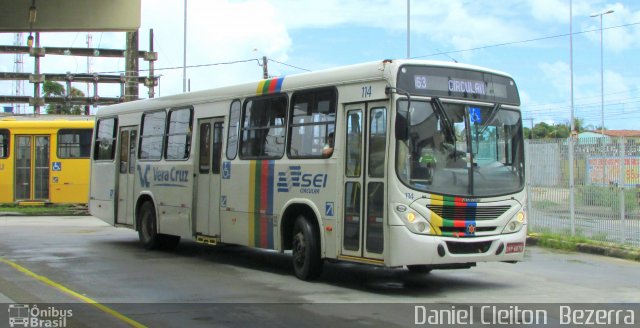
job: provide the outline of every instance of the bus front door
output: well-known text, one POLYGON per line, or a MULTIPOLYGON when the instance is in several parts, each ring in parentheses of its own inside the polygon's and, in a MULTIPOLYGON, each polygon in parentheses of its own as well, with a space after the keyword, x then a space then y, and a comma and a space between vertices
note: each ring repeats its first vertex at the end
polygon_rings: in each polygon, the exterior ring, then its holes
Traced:
POLYGON ((121 127, 119 137, 119 164, 117 204, 117 211, 116 224, 133 225, 135 216, 134 211, 134 199, 133 195, 134 181, 137 140, 137 127, 121 127))
POLYGON ((364 103, 346 106, 346 112, 345 163, 344 212, 341 219, 342 227, 342 255, 370 259, 377 261, 383 259, 386 219, 386 174, 388 127, 387 103, 364 103))
MULTIPOLYGON (((49 200, 49 192, 50 136, 34 135, 15 135, 15 180, 14 188, 16 201, 28 201, 32 200, 45 201, 49 200)), ((58 161, 51 170, 61 170, 61 166, 58 161)))
POLYGON ((203 236, 215 238, 219 238, 221 226, 220 215, 221 162, 224 118, 208 118, 199 120, 198 125, 197 140, 198 158, 196 162, 197 168, 196 190, 194 195, 195 207, 194 233, 198 236, 203 236))

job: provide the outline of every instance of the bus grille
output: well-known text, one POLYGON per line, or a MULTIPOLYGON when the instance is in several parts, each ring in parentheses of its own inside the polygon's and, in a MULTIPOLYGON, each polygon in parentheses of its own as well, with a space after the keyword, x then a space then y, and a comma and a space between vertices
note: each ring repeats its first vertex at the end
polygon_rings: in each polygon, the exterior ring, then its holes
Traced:
POLYGON ((488 251, 491 246, 492 241, 475 242, 468 243, 462 242, 448 241, 446 242, 448 250, 452 254, 475 254, 484 253, 488 251))
MULTIPOLYGON (((440 229, 443 234, 463 237, 476 237, 473 234, 468 236, 466 234, 466 227, 448 227, 442 226, 444 227, 440 227, 440 229)), ((486 227, 476 227, 474 233, 494 232, 495 231, 497 227, 495 226, 488 226, 486 227)))
POLYGON ((486 220, 495 220, 511 208, 507 205, 501 206, 473 207, 467 206, 454 206, 432 205, 427 205, 427 208, 441 217, 448 220, 463 219, 486 220))

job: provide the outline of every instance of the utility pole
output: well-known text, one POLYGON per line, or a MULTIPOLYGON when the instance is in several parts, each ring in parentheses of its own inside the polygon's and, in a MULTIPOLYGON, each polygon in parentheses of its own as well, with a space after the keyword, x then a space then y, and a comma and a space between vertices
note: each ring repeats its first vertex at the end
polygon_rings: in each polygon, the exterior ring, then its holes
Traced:
MULTIPOLYGON (((14 59, 15 57, 14 64, 14 71, 17 73, 22 73, 24 70, 24 58, 22 53, 16 53, 14 59)), ((24 81, 20 80, 14 81, 14 86, 13 90, 15 96, 20 96, 23 94, 24 86, 24 81)), ((23 33, 19 32, 15 34, 15 39, 14 46, 22 46, 23 33)), ((23 112, 22 108, 23 104, 15 103, 13 105, 14 109, 14 113, 19 114, 23 112)))
POLYGON ((40 84, 44 84, 44 77, 40 73, 40 57, 44 56, 44 52, 40 48, 40 36, 39 32, 35 32, 35 48, 30 49, 30 54, 35 57, 34 60, 34 95, 35 101, 33 104, 34 114, 40 114, 40 106, 44 106, 44 101, 39 100, 40 98, 40 84))
POLYGON ((600 23, 600 47, 601 79, 601 129, 600 129, 602 137, 604 138, 604 82, 603 59, 603 16, 615 12, 612 10, 608 10, 608 11, 591 15, 590 17, 594 18, 595 17, 599 17, 600 23))
MULTIPOLYGON (((87 62, 87 74, 91 74, 92 72, 92 57, 87 56, 86 58, 87 62)), ((88 49, 92 48, 92 35, 91 33, 87 33, 86 40, 87 47, 88 49)), ((91 87, 91 83, 86 83, 86 97, 90 96, 91 87)))
POLYGON ((533 131, 533 124, 534 118, 524 118, 523 121, 528 121, 526 120, 530 121, 530 126, 531 126, 530 130, 529 139, 533 139, 532 133, 533 131))
POLYGON ((149 54, 153 54, 153 58, 149 58, 149 77, 145 81, 145 86, 147 86, 149 91, 148 92, 149 98, 154 98, 155 94, 155 87, 158 83, 154 76, 154 61, 157 60, 157 56, 154 53, 154 36, 153 29, 150 29, 149 34, 149 54))
POLYGON ((138 30, 126 33, 127 42, 126 49, 125 80, 126 78, 125 87, 125 97, 124 101, 130 101, 137 100, 139 96, 138 89, 138 30))
POLYGON ((268 79, 269 78, 267 62, 267 57, 265 56, 263 56, 262 61, 263 73, 263 77, 264 79, 268 79))

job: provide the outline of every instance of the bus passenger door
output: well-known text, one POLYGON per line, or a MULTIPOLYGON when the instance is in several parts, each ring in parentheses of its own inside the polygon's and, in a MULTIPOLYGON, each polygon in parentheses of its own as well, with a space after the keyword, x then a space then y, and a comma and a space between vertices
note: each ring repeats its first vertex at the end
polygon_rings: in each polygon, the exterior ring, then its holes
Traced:
POLYGON ((119 135, 119 164, 117 204, 117 211, 116 224, 134 225, 134 204, 135 200, 133 195, 135 166, 137 139, 137 127, 121 127, 119 135))
POLYGON ((195 206, 194 234, 220 238, 220 214, 221 163, 224 118, 209 118, 199 120, 198 125, 197 145, 198 149, 198 158, 196 162, 197 168, 196 191, 194 196, 195 206))
POLYGON ((15 201, 28 201, 32 200, 45 201, 49 200, 50 144, 50 136, 15 135, 15 146, 15 201))
POLYGON ((360 257, 378 260, 383 259, 386 206, 386 170, 387 132, 388 128, 386 103, 365 103, 346 106, 346 112, 345 163, 344 206, 344 212, 341 219, 342 225, 342 255, 360 257))

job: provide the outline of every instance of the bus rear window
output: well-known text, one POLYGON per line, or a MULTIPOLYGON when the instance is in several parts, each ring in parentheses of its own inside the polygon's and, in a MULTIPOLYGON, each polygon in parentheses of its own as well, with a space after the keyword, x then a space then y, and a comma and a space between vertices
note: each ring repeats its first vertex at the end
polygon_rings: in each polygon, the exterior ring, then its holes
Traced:
POLYGON ((7 158, 9 154, 9 131, 5 129, 0 129, 0 158, 7 158))
POLYGON ((91 143, 92 129, 63 129, 58 131, 58 137, 57 154, 58 158, 89 158, 90 154, 91 143))
POLYGON ((96 136, 93 156, 95 160, 113 160, 115 156, 115 148, 117 124, 117 118, 109 118, 107 119, 102 119, 98 120, 97 125, 96 136))

